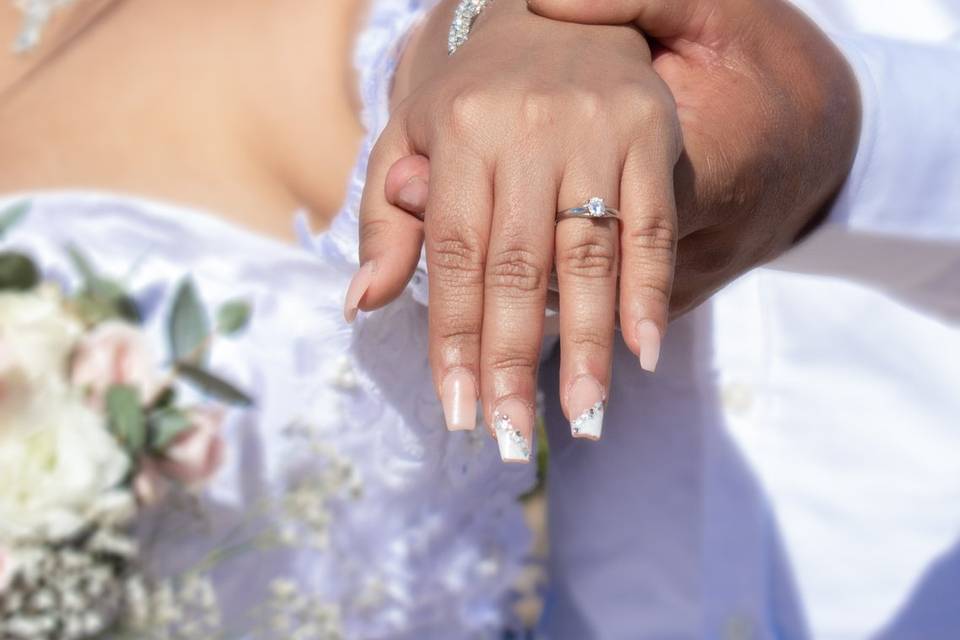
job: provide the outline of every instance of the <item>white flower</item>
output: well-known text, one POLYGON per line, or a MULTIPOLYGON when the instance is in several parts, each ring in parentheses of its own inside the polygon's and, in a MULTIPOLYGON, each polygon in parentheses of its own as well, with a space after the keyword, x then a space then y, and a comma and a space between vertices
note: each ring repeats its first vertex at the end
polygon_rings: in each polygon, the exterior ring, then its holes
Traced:
POLYGON ((84 404, 78 395, 66 389, 58 395, 48 394, 46 402, 31 404, 31 409, 7 417, 6 429, 0 429, 0 544, 63 540, 77 533, 102 511, 103 501, 118 489, 130 466, 129 458, 105 428, 104 419, 84 404))
POLYGON ((43 396, 49 391, 61 394, 67 385, 66 373, 70 356, 82 331, 82 325, 63 308, 62 299, 57 290, 51 287, 43 287, 28 293, 0 293, 0 435, 16 416, 28 410, 28 402, 49 402, 43 396))
POLYGON ((0 292, 0 337, 5 343, 14 362, 24 366, 31 377, 48 374, 53 371, 58 372, 61 377, 65 376, 67 360, 83 328, 79 321, 64 309, 62 297, 57 289, 51 286, 43 286, 30 292, 0 292))

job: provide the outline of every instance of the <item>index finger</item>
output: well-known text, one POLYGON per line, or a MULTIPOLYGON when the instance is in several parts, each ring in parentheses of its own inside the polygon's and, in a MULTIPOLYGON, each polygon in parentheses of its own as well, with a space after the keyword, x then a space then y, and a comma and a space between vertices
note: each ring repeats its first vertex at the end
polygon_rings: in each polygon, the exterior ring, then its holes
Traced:
POLYGON ((360 268, 350 283, 345 302, 345 317, 351 322, 358 309, 371 310, 384 306, 400 295, 412 276, 418 264, 423 241, 423 225, 421 221, 387 199, 386 186, 389 171, 394 163, 412 153, 411 146, 396 120, 391 120, 371 152, 359 212, 359 252, 360 268))

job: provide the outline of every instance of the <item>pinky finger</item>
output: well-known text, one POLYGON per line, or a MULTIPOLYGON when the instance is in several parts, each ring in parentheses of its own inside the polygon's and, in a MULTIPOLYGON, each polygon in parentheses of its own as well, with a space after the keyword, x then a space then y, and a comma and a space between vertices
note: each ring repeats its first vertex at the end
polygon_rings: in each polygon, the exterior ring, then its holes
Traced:
POLYGON ((648 151, 635 149, 626 158, 621 183, 621 208, 622 214, 620 304, 621 326, 627 346, 639 357, 641 367, 650 372, 654 372, 659 361, 661 342, 666 332, 675 265, 678 232, 673 177, 673 165, 662 158, 652 158, 648 151))

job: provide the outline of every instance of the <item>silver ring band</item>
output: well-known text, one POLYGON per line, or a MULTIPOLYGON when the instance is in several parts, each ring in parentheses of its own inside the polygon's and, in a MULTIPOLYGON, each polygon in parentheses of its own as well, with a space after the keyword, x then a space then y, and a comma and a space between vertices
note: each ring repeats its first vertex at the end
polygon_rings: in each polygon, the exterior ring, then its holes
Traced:
POLYGON ((580 206, 566 209, 558 212, 556 219, 557 223, 563 220, 574 218, 601 219, 620 219, 620 213, 617 209, 606 206, 604 199, 599 197, 593 197, 580 206))

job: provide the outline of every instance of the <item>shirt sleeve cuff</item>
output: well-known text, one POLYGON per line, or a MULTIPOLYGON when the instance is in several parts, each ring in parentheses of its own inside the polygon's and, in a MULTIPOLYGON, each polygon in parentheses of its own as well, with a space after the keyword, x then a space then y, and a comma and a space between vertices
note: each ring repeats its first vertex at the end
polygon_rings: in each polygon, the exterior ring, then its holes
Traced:
POLYGON ((861 137, 852 172, 823 224, 805 240, 770 266, 779 269, 848 278, 909 298, 915 290, 927 289, 958 268, 960 243, 960 92, 960 48, 925 45, 865 36, 835 38, 854 70, 860 86, 863 111, 861 137))

